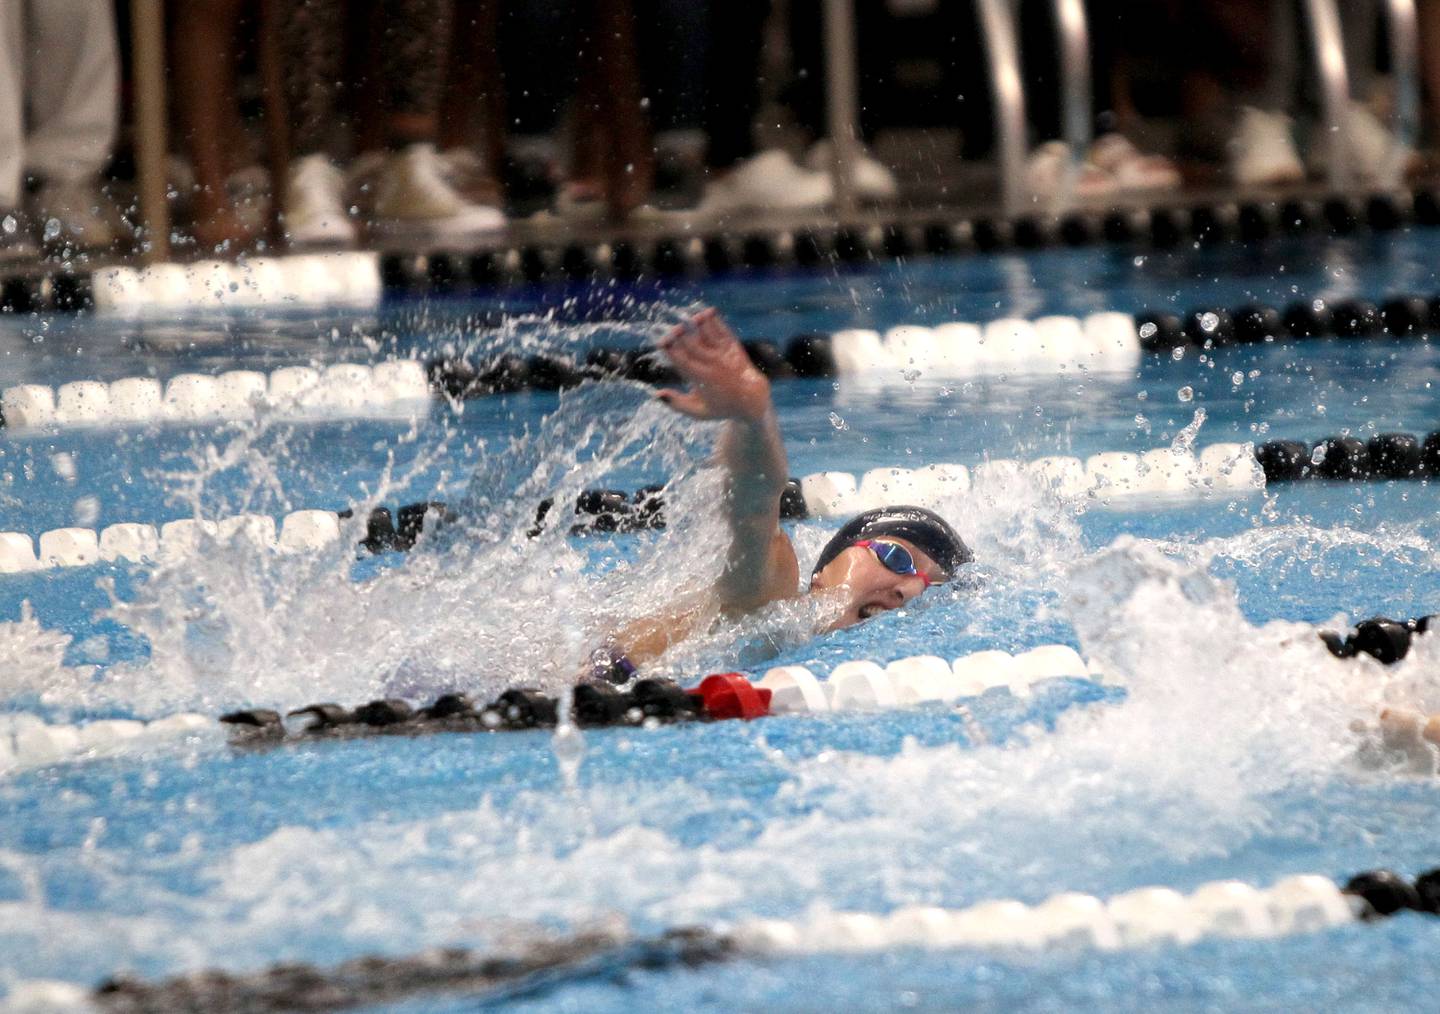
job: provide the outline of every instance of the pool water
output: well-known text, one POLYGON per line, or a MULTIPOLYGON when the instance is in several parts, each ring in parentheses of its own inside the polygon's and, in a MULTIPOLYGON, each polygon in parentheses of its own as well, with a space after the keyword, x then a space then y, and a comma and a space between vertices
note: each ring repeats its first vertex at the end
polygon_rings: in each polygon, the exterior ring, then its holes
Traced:
MULTIPOLYGON (((1412 873, 1440 864, 1432 833, 1440 803, 1435 777, 1359 763, 1354 729, 1388 699, 1440 710, 1440 653, 1423 644, 1397 668, 1334 662, 1314 636, 1314 626, 1440 611, 1434 486, 1426 483, 1307 483, 1244 495, 1070 504, 1021 483, 954 496, 941 506, 978 553, 973 575, 859 627, 811 640, 794 609, 718 630, 666 658, 675 676, 798 662, 823 675, 841 661, 1072 644, 1104 677, 1045 682, 1026 697, 995 690, 959 709, 940 707, 639 729, 313 743, 271 752, 235 751, 216 733, 0 777, 0 992, 41 977, 89 984, 120 971, 146 976, 411 952, 440 943, 502 947, 538 926, 562 931, 618 917, 639 933, 836 908, 882 913, 911 902, 956 907, 1003 896, 1034 903, 1065 889, 1106 896, 1149 883, 1181 889, 1228 876, 1261 885, 1297 871, 1339 876, 1381 865, 1412 873)), ((63 569, 0 577, 0 708, 66 721, 434 694, 458 688, 485 699, 512 685, 563 686, 588 647, 616 623, 662 606, 719 566, 708 428, 673 418, 637 385, 618 383, 434 405, 428 417, 0 434, 0 531, 347 506, 436 498, 466 506, 468 523, 407 555, 356 560, 347 549, 286 559, 220 546, 184 564, 63 569), (670 528, 648 535, 522 538, 542 497, 606 484, 626 490, 672 478, 670 528)), ((1061 250, 656 287, 541 290, 462 301, 388 305, 371 318, 237 316, 157 323, 20 319, 0 321, 4 385, 344 361, 504 347, 563 350, 647 340, 686 307, 711 302, 746 336, 1015 316, 1439 292, 1440 234, 1415 232, 1239 251, 1061 250)), ((1137 370, 881 385, 792 380, 773 388, 794 474, 1165 447, 1198 425, 1196 444, 1437 429, 1440 356, 1428 341, 1319 341, 1146 356, 1137 370)), ((1109 953, 891 952, 782 958, 578 978, 514 1002, 541 1010, 1004 1008, 1383 1009, 1424 1004, 1440 921, 1407 916, 1273 941, 1207 941, 1109 953)), ((817 554, 833 523, 791 525, 803 566, 817 554)), ((467 1000, 429 1000, 386 1009, 471 1009, 467 1000)))

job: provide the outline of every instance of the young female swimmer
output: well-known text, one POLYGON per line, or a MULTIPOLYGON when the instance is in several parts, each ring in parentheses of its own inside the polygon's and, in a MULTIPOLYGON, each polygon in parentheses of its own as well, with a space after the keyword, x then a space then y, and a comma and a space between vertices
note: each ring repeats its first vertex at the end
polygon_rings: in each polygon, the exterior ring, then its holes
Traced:
POLYGON ((753 365, 739 340, 713 309, 707 309, 670 331, 659 344, 689 387, 686 391, 662 390, 657 396, 674 410, 694 419, 724 421, 717 456, 729 479, 722 507, 731 533, 728 557, 722 575, 713 587, 682 604, 675 613, 634 622, 615 635, 596 656, 595 674, 621 682, 634 674, 636 665, 653 659, 719 617, 743 615, 777 601, 825 591, 843 596, 844 611, 828 630, 848 626, 908 603, 932 584, 947 581, 974 556, 957 533, 938 514, 908 505, 864 512, 844 525, 823 550, 806 589, 801 587, 798 561, 790 539, 780 527, 780 499, 789 476, 786 455, 767 380, 753 365))

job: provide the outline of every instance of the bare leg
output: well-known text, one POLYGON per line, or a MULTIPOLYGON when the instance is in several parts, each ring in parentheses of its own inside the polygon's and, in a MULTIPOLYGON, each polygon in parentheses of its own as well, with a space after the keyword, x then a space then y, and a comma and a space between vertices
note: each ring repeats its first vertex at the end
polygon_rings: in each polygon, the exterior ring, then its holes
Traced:
POLYGON ((381 46, 379 68, 389 112, 385 119, 386 143, 396 150, 413 144, 436 141, 439 128, 439 111, 454 12, 454 0, 378 0, 375 10, 375 35, 381 46))
POLYGON ((505 152, 505 100, 502 71, 498 57, 499 0, 456 0, 448 70, 439 108, 439 147, 443 150, 462 148, 478 151, 482 157, 483 173, 470 181, 466 188, 467 196, 485 203, 498 203, 504 198, 499 175, 505 152))
POLYGON ((238 217, 226 191, 226 181, 234 169, 227 148, 235 128, 235 94, 233 56, 233 39, 243 0, 184 0, 173 5, 175 17, 171 54, 179 84, 175 92, 183 135, 193 163, 197 186, 194 196, 194 234, 201 249, 247 245, 252 238, 238 217))
POLYGON ((1421 0, 1417 10, 1420 36, 1421 70, 1427 99, 1426 108, 1426 118, 1432 145, 1440 138, 1440 0, 1421 0))
POLYGON ((596 56, 590 87, 595 90, 586 99, 586 78, 581 79, 582 104, 592 104, 598 121, 594 126, 607 125, 609 136, 600 141, 603 179, 608 209, 612 219, 621 219, 647 200, 652 189, 654 155, 650 140, 647 120, 641 104, 642 94, 636 48, 634 18, 631 0, 595 0, 592 42, 596 56))

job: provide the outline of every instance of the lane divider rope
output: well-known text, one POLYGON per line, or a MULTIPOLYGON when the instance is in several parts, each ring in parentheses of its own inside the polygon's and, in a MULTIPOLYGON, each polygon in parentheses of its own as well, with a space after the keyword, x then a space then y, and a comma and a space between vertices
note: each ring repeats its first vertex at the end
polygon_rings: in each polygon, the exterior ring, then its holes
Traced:
POLYGON ((213 730, 213 719, 194 713, 178 713, 150 721, 119 719, 96 720, 77 724, 48 723, 33 714, 19 712, 0 715, 0 774, 72 761, 116 754, 133 746, 148 746, 182 737, 197 735, 213 730))
POLYGON ((1138 888, 1109 897, 1062 891, 1034 905, 1001 898, 956 909, 910 904, 884 914, 817 909, 798 919, 747 919, 719 927, 689 926, 639 938, 622 929, 588 930, 562 937, 548 935, 498 953, 451 947, 407 956, 367 955, 329 966, 290 962, 244 973, 210 969, 149 982, 128 975, 109 978, 92 989, 50 979, 23 982, 9 998, 18 1009, 96 1009, 117 1014, 167 1014, 184 1009, 229 1014, 376 1006, 449 993, 486 1005, 598 977, 612 981, 622 970, 657 970, 784 955, 871 953, 907 948, 992 952, 1111 951, 1169 945, 1187 946, 1208 939, 1275 939, 1379 921, 1402 912, 1440 914, 1440 870, 1426 871, 1411 879, 1386 868, 1351 875, 1343 884, 1323 874, 1290 874, 1263 888, 1236 879, 1206 882, 1187 893, 1160 886, 1138 888))
POLYGON ((358 280, 340 282, 302 264, 311 257, 367 262, 363 285, 393 297, 440 295, 551 281, 699 277, 751 270, 823 267, 912 257, 1094 243, 1140 243, 1167 250, 1185 242, 1203 246, 1232 241, 1251 243, 1274 237, 1315 233, 1348 234, 1365 227, 1383 233, 1409 224, 1440 225, 1440 198, 1424 185, 1411 192, 1281 196, 1231 202, 1130 207, 1011 218, 943 214, 906 215, 884 223, 828 223, 818 228, 730 230, 698 236, 691 231, 646 242, 622 236, 592 243, 544 241, 511 247, 456 251, 319 254, 248 259, 252 275, 221 299, 232 278, 218 286, 204 284, 194 265, 172 264, 138 282, 110 267, 90 273, 29 267, 0 279, 0 313, 73 312, 103 305, 107 313, 151 306, 175 309, 237 306, 241 301, 322 303, 359 288, 358 280), (188 271, 183 285, 163 276, 188 271), (292 277, 309 271, 316 275, 301 281, 292 277), (279 278, 265 264, 280 266, 279 278))
MULTIPOLYGON (((1102 499, 1142 496, 1253 492, 1264 487, 1264 478, 1248 444, 1211 444, 1198 455, 1165 447, 1144 453, 1105 452, 1086 459, 1058 456, 1023 462, 999 458, 970 468, 956 464, 933 465, 918 469, 890 468, 870 470, 858 478, 849 472, 815 473, 790 481, 780 504, 783 519, 845 517, 873 507, 898 504, 933 505, 950 495, 1017 481, 1038 482, 1065 498, 1090 495, 1102 499)), ((215 521, 183 519, 158 526, 124 522, 99 530, 75 526, 43 532, 36 543, 27 532, 0 532, 0 574, 125 560, 139 562, 193 554, 206 536, 223 540, 242 536, 263 547, 295 552, 319 548, 339 538, 339 523, 350 511, 300 510, 287 515, 279 526, 268 515, 244 514, 215 521)), ((662 486, 648 486, 632 495, 612 490, 587 490, 576 502, 571 533, 645 530, 664 527, 662 486)), ((437 522, 454 519, 444 503, 430 502, 401 507, 398 527, 387 507, 373 508, 367 518, 367 536, 360 544, 373 552, 410 548, 430 513, 437 522)), ((548 500, 539 505, 533 534, 548 521, 553 504, 548 500)))
MULTIPOLYGON (((236 261, 206 260, 184 263, 163 263, 141 267, 119 265, 99 269, 89 277, 89 298, 98 314, 112 315, 162 313, 298 306, 368 307, 379 303, 382 293, 379 255, 369 251, 337 251, 332 252, 246 258, 236 261)), ((84 292, 71 295, 84 300, 84 292)))
MULTIPOLYGON (((738 672, 710 674, 689 690, 670 679, 642 678, 625 689, 607 680, 594 679, 575 686, 571 704, 574 723, 586 728, 694 721, 751 720, 774 714, 887 710, 933 702, 951 703, 999 689, 1026 698, 1040 682, 1059 679, 1100 679, 1072 647, 1053 643, 1013 655, 996 649, 972 653, 947 662, 938 656, 906 657, 882 666, 872 661, 841 662, 823 682, 803 666, 775 666, 757 683, 738 672)), ((236 743, 252 747, 331 737, 513 731, 554 727, 559 721, 561 699, 532 688, 516 687, 483 706, 462 693, 448 693, 420 708, 403 699, 381 699, 351 709, 333 702, 312 703, 283 715, 269 708, 242 709, 222 715, 218 721, 233 727, 236 743), (305 720, 299 730, 287 726, 285 717, 305 720)))
POLYGON ((0 419, 8 430, 88 426, 99 427, 171 420, 202 422, 254 418, 259 412, 269 411, 296 418, 327 418, 374 413, 379 410, 411 407, 426 410, 432 397, 424 366, 416 360, 398 359, 371 365, 351 363, 335 364, 319 369, 306 366, 288 366, 267 373, 244 370, 227 371, 217 376, 193 373, 179 374, 163 384, 153 377, 129 377, 111 382, 77 381, 54 387, 36 384, 14 385, 0 393, 0 419))

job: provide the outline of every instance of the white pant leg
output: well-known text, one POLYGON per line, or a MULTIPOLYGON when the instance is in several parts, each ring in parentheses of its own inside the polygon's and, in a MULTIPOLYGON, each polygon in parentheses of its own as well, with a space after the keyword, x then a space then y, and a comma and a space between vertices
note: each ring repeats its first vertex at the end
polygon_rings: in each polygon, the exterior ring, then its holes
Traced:
POLYGON ((19 204, 24 158, 24 113, 25 101, 24 14, 25 0, 0 0, 0 209, 13 208, 19 204))
MULTIPOLYGON (((30 124, 25 161, 28 169, 64 180, 77 180, 96 174, 110 155, 116 134, 119 80, 119 69, 112 0, 30 0, 27 44, 30 124)), ((0 0, 4 4, 18 4, 26 0, 0 0)))

